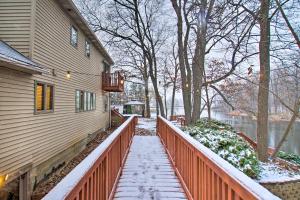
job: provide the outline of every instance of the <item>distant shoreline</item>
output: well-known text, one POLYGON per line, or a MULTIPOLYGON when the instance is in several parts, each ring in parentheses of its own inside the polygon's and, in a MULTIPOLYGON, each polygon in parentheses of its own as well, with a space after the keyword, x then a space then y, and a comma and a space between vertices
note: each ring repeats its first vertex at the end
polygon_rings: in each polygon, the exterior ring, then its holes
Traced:
MULTIPOLYGON (((286 122, 290 121, 291 115, 287 113, 280 113, 276 114, 269 114, 269 121, 276 122, 276 121, 281 122, 286 122)), ((257 120, 257 117, 253 114, 251 114, 244 112, 236 110, 237 111, 233 111, 227 112, 228 115, 233 116, 237 116, 248 117, 252 119, 253 120, 257 120)), ((298 118, 295 120, 298 122, 300 122, 300 119, 298 118)))

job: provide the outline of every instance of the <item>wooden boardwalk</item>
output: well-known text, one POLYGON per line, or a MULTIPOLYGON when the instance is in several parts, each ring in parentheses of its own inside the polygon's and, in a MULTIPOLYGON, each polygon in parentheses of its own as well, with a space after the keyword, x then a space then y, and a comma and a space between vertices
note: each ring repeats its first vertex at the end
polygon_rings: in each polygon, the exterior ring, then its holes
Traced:
POLYGON ((124 167, 116 190, 115 197, 116 200, 135 200, 140 199, 151 200, 155 200, 174 199, 172 200, 186 199, 184 192, 174 171, 158 136, 134 136, 132 145, 124 167))

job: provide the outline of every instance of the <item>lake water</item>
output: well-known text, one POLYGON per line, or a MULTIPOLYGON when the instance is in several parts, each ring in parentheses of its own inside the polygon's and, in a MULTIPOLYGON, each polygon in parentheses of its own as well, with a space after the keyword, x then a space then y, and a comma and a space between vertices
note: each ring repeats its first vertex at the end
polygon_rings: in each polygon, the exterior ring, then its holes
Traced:
MULTIPOLYGON (((225 113, 221 112, 212 111, 212 118, 232 125, 238 132, 242 132, 246 134, 255 141, 256 139, 256 120, 252 120, 250 117, 244 116, 232 116, 225 113)), ((286 141, 281 148, 282 151, 293 153, 300 155, 300 121, 294 123, 294 125, 290 132, 288 137, 286 141)), ((289 122, 283 121, 269 121, 269 147, 275 147, 278 143, 282 136, 289 122)), ((177 115, 184 114, 184 111, 183 107, 175 107, 175 114, 177 115)), ((201 117, 207 117, 207 110, 204 110, 201 115, 201 117)), ((154 107, 152 110, 155 111, 154 107)))
MULTIPOLYGON (((237 131, 242 132, 246 134, 255 141, 256 139, 256 120, 252 120, 250 117, 244 116, 232 116, 225 113, 221 112, 212 111, 212 118, 216 119, 221 121, 232 125, 237 131)), ((294 125, 288 137, 286 142, 282 146, 281 150, 299 155, 300 155, 300 121, 294 123, 294 125)), ((278 143, 282 136, 289 122, 283 121, 269 121, 269 147, 275 147, 278 143)), ((184 112, 183 107, 175 107, 175 114, 183 114, 184 112)), ((204 110, 201 115, 201 117, 207 117, 207 110, 204 110)))
MULTIPOLYGON (((245 133, 253 139, 256 140, 256 121, 251 119, 250 117, 240 116, 233 116, 226 114, 222 112, 212 112, 212 118, 219 120, 232 125, 237 131, 245 133)), ((287 139, 287 140, 282 147, 281 150, 288 152, 293 153, 300 155, 300 122, 295 122, 295 123, 287 139)), ((282 136, 288 124, 288 122, 282 121, 275 121, 277 122, 270 121, 269 124, 269 146, 271 147, 275 147, 278 143, 282 136)), ((203 117, 207 116, 205 110, 203 114, 202 118, 203 117)))

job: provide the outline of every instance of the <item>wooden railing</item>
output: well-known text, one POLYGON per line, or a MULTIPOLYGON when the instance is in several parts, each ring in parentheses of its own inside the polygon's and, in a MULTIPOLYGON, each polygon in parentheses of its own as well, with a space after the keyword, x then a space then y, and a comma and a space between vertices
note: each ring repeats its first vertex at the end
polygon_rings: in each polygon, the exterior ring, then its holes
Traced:
POLYGON ((186 122, 185 121, 185 116, 183 115, 171 115, 170 118, 171 121, 178 121, 176 122, 180 123, 181 126, 184 126, 186 122))
POLYGON ((125 117, 119 112, 119 109, 113 108, 111 110, 111 126, 115 127, 118 126, 125 121, 125 117))
POLYGON ((115 191, 118 180, 131 144, 132 139, 134 135, 137 118, 135 117, 130 117, 88 156, 78 165, 58 184, 42 199, 47 200, 61 200, 65 199, 70 200, 101 200, 112 199, 115 191))
MULTIPOLYGON (((237 134, 245 140, 255 149, 257 148, 257 143, 244 133, 242 132, 238 132, 237 134)), ((271 147, 268 147, 268 154, 271 154, 269 155, 273 154, 273 153, 275 149, 271 147)))
POLYGON ((279 199, 263 187, 247 176, 213 152, 188 135, 186 134, 167 120, 159 116, 157 119, 157 133, 165 147, 174 169, 187 195, 188 199, 201 200, 226 200, 249 200, 256 199, 275 200, 279 199))
POLYGON ((120 72, 116 72, 112 73, 103 72, 102 75, 102 88, 104 91, 113 92, 123 92, 124 90, 124 78, 121 74, 120 72))

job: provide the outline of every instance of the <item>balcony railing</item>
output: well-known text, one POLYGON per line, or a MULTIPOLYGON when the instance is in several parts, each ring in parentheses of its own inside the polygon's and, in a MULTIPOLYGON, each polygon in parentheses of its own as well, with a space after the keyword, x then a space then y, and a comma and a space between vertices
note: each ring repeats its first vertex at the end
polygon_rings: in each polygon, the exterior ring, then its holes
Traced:
POLYGON ((124 90, 124 78, 121 74, 120 72, 116 72, 112 73, 103 72, 102 75, 102 88, 104 91, 111 92, 123 92, 124 90))
POLYGON ((167 152, 174 169, 187 195, 188 199, 192 200, 223 199, 231 200, 235 199, 242 200, 252 200, 257 199, 268 200, 270 199, 275 200, 279 200, 279 199, 262 186, 257 183, 227 162, 223 160, 219 156, 173 125, 172 123, 161 117, 157 117, 157 132, 167 152))

